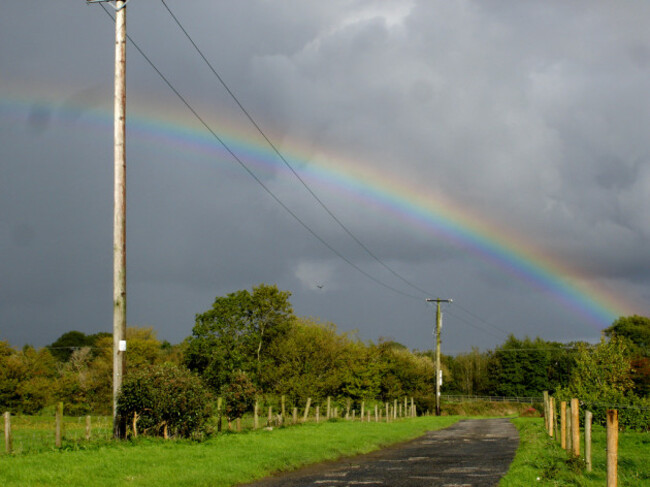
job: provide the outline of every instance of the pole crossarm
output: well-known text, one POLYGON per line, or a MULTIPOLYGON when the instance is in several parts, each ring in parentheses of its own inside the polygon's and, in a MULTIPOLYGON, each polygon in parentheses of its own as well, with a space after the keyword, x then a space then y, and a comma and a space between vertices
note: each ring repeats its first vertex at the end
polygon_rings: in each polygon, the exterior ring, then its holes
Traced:
POLYGON ((130 0, 124 0, 124 1, 121 6, 117 6, 117 1, 119 0, 86 0, 86 3, 89 4, 99 3, 103 3, 116 4, 114 5, 110 5, 117 11, 118 11, 126 7, 130 0))

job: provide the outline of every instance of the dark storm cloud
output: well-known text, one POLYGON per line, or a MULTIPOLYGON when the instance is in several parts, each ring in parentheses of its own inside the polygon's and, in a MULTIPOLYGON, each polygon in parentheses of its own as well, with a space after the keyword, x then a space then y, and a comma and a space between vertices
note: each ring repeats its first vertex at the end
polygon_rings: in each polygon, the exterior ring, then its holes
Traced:
MULTIPOLYGON (((526 236, 545 252, 574 265, 582 276, 628 296, 646 314, 649 295, 650 181, 647 92, 650 51, 647 5, 600 2, 401 2, 383 1, 179 2, 167 2, 236 94, 283 151, 292 152, 295 141, 311 158, 295 163, 299 172, 327 156, 367 164, 377 171, 464 205, 481 218, 526 236)), ((97 122, 97 112, 112 112, 113 26, 99 6, 81 2, 11 2, 5 6, 0 27, 0 240, 3 292, 0 298, 0 339, 44 345, 70 329, 92 332, 111 329, 112 129, 97 122)), ((394 276, 357 245, 280 166, 259 172, 261 179, 319 235, 365 271, 418 299, 406 298, 372 282, 334 255, 272 200, 235 162, 207 153, 178 149, 167 141, 151 141, 132 133, 128 140, 128 304, 130 324, 155 326, 161 337, 178 342, 191 332, 194 314, 207 308, 215 296, 268 281, 291 291, 297 312, 336 322, 343 330, 358 329, 363 338, 391 337, 422 349, 430 338, 432 310, 424 304, 423 295, 394 276)), ((413 284, 459 303, 446 314, 445 338, 452 352, 500 342, 505 331, 554 339, 597 338, 599 329, 508 273, 425 229, 312 181, 314 191, 375 254, 413 284)), ((209 121, 227 113, 234 127, 248 124, 158 1, 137 0, 128 6, 128 32, 190 103, 209 121)), ((181 126, 199 126, 131 45, 128 52, 128 113, 147 114, 152 106, 181 126)), ((260 139, 252 127, 244 138, 260 139)))

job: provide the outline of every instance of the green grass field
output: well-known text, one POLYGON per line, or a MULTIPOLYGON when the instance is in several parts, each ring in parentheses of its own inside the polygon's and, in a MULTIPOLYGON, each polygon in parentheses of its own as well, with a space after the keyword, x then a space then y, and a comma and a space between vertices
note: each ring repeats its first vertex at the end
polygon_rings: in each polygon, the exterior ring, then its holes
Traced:
MULTIPOLYGON (((85 418, 65 418, 63 448, 54 448, 53 417, 12 417, 15 454, 0 454, 0 486, 17 486, 97 485, 102 486, 137 485, 229 486, 263 477, 273 472, 291 470, 307 464, 370 451, 389 444, 414 438, 427 431, 447 427, 462 418, 457 416, 427 417, 397 421, 393 423, 363 423, 342 420, 275 429, 221 434, 203 442, 142 438, 135 441, 115 442, 111 440, 111 418, 93 418, 92 441, 85 441, 85 418)), ((593 472, 587 473, 581 460, 572 459, 545 432, 541 418, 517 418, 512 420, 519 430, 521 441, 516 457, 507 476, 500 483, 500 487, 555 486, 599 487, 606 484, 606 431, 597 425, 593 429, 593 472)), ((619 486, 624 487, 650 485, 650 433, 621 432, 619 436, 619 486)))
MULTIPOLYGON (((593 472, 587 473, 584 469, 584 460, 572 459, 560 448, 559 443, 548 437, 544 430, 543 419, 535 418, 518 418, 513 420, 520 433, 520 445, 515 459, 508 473, 500 483, 500 487, 521 487, 534 485, 545 486, 558 486, 601 487, 606 484, 606 430, 599 426, 593 426, 592 456, 593 472)), ((619 463, 618 468, 619 487, 634 487, 650 485, 650 433, 622 432, 619 435, 619 463)), ((584 436, 582 438, 581 451, 584 455, 584 436)))
POLYGON ((234 434, 221 434, 203 442, 173 440, 167 441, 149 438, 123 442, 101 441, 79 444, 74 449, 52 450, 25 454, 0 456, 0 486, 50 486, 73 485, 114 486, 132 485, 153 486, 229 486, 263 477, 273 472, 292 470, 302 465, 375 450, 383 446, 417 437, 427 431, 448 427, 460 418, 447 417, 424 417, 402 420, 391 423, 367 423, 344 421, 313 423, 269 431, 260 430, 234 434))

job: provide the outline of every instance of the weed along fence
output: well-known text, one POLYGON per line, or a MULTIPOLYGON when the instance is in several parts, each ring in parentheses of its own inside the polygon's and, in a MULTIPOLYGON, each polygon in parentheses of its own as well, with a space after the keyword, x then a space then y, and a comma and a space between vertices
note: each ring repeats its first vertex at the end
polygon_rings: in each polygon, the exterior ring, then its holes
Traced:
MULTIPOLYGON (((582 461, 585 470, 590 473, 593 468, 592 434, 595 412, 586 407, 579 399, 575 398, 565 401, 554 398, 544 393, 544 408, 545 428, 548 435, 560 444, 561 448, 567 451, 570 457, 582 461), (584 441, 584 449, 581 448, 584 441)), ((646 412, 646 409, 629 406, 594 404, 590 408, 598 411, 598 423, 604 422, 606 429, 606 451, 605 455, 607 487, 614 487, 618 486, 619 416, 619 411, 636 410, 633 412, 646 412)), ((602 458, 602 452, 598 452, 602 458)))
POLYGON ((308 422, 317 422, 332 420, 340 420, 370 422, 390 422, 398 419, 417 416, 418 411, 413 398, 404 397, 403 399, 382 403, 375 401, 362 401, 354 405, 353 401, 349 399, 334 401, 332 397, 328 397, 319 404, 315 404, 310 397, 301 405, 287 401, 286 396, 282 396, 277 400, 259 400, 255 402, 252 414, 237 418, 227 418, 220 397, 217 402, 218 431, 223 431, 223 423, 225 419, 229 431, 240 431, 244 429, 250 429, 282 427, 308 422))
MULTIPOLYGON (((266 428, 287 427, 308 422, 317 423, 330 420, 372 422, 391 422, 418 415, 418 410, 413 398, 404 398, 383 403, 372 401, 356 403, 347 399, 337 401, 330 397, 316 404, 310 397, 300 404, 288 400, 283 396, 279 398, 260 399, 254 403, 252 411, 239 417, 228 417, 222 399, 217 400, 211 432, 236 432, 266 428)), ((112 440, 113 432, 112 417, 100 416, 69 417, 63 415, 63 405, 59 404, 54 414, 34 416, 12 416, 9 412, 5 412, 0 427, 4 441, 4 452, 8 454, 34 453, 57 449, 78 449, 89 442, 106 441, 112 440)), ((130 435, 138 436, 137 418, 126 418, 130 435)))

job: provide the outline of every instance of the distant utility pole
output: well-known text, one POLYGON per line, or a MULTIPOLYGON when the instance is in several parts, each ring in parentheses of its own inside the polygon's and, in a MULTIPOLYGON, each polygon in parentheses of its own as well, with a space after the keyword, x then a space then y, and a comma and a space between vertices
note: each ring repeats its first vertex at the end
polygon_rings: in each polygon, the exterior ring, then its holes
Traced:
POLYGON ((436 350, 435 373, 435 377, 436 386, 435 390, 436 398, 436 416, 440 416, 441 412, 440 403, 440 388, 442 381, 442 374, 440 357, 441 355, 441 333, 442 323, 441 304, 442 302, 451 303, 453 299, 427 298, 427 302, 437 302, 436 319, 436 350))
MULTIPOLYGON (((117 416, 117 400, 122 383, 125 367, 126 337, 126 167, 125 144, 126 90, 126 4, 129 0, 114 0, 115 16, 115 67, 114 102, 114 204, 113 231, 114 235, 113 244, 113 309, 113 437, 118 438, 124 437, 125 432, 124 422, 117 416)), ((110 2, 110 0, 87 0, 87 3, 110 2)))

